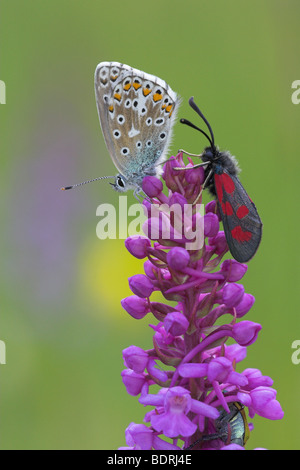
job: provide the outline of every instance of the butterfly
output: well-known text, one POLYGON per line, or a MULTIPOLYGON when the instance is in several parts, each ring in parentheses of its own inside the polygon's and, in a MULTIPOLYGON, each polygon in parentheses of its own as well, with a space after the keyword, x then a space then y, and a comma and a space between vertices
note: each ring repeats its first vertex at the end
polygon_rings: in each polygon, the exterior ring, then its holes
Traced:
POLYGON ((198 156, 202 159, 202 163, 194 165, 192 168, 204 166, 205 170, 205 179, 203 185, 203 189, 208 188, 213 196, 216 197, 219 211, 223 225, 227 243, 231 253, 236 260, 240 262, 245 262, 251 259, 256 252, 260 243, 262 235, 262 222, 255 206, 242 185, 238 177, 239 170, 236 159, 227 151, 220 151, 215 144, 213 131, 209 123, 195 103, 192 96, 189 101, 190 106, 203 119, 209 130, 210 136, 204 131, 185 119, 181 119, 180 122, 188 125, 204 134, 211 145, 204 149, 203 153, 199 155, 195 155, 185 152, 189 155, 198 156))
MULTIPOLYGON (((113 162, 119 172, 115 177, 104 177, 96 178, 89 181, 94 181, 104 178, 114 178, 113 188, 120 192, 124 192, 133 188, 135 196, 140 192, 143 178, 147 175, 158 176, 162 173, 161 164, 164 160, 170 144, 173 127, 180 102, 179 97, 164 80, 119 62, 100 62, 96 68, 95 75, 95 91, 98 113, 101 127, 106 145, 113 162)), ((70 189, 76 185, 63 188, 70 189)))

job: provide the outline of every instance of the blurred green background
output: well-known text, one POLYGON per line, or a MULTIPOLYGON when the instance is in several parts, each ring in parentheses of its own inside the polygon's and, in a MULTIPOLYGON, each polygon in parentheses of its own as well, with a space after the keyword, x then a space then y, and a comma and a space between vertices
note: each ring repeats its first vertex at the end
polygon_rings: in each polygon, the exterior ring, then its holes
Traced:
MULTIPOLYGON (((297 247, 299 236, 299 198, 298 194, 300 105, 291 104, 292 82, 300 78, 299 45, 299 25, 300 5, 297 0, 207 1, 202 0, 134 2, 93 0, 1 0, 0 32, 1 48, 0 77, 6 84, 6 104, 0 106, 1 192, 1 320, 0 339, 6 342, 7 364, 0 366, 1 387, 0 416, 1 428, 0 445, 2 449, 113 449, 125 445, 124 430, 131 421, 142 422, 145 410, 134 397, 128 396, 121 381, 122 349, 133 344, 146 348, 151 348, 152 331, 147 325, 155 321, 150 316, 141 321, 134 320, 121 309, 119 300, 130 294, 127 277, 143 271, 143 261, 134 260, 125 249, 123 240, 100 241, 96 236, 96 207, 103 202, 118 204, 118 196, 105 181, 65 193, 58 190, 61 186, 98 176, 116 173, 101 135, 95 103, 93 77, 96 65, 102 61, 119 61, 163 78, 184 99, 178 116, 198 121, 186 100, 192 95, 213 126, 217 143, 237 156, 242 169, 241 180, 258 207, 264 224, 262 244, 243 281, 246 291, 256 296, 256 302, 246 319, 261 323, 263 328, 256 343, 249 348, 244 367, 255 367, 272 378, 286 416, 281 422, 272 422, 255 416, 255 429, 246 448, 298 449, 300 366, 291 364, 292 342, 300 338, 298 298, 299 278, 297 247)), ((173 154, 179 147, 198 153, 207 143, 199 133, 177 123, 172 148, 173 154)))

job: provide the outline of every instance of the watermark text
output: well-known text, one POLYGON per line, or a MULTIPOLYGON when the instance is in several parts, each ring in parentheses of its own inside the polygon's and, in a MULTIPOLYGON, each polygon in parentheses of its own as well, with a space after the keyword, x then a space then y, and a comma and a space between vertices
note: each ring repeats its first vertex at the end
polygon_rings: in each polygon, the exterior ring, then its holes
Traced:
POLYGON ((293 364, 296 365, 300 364, 300 340, 294 340, 291 346, 291 348, 295 350, 292 354, 291 359, 293 364))
POLYGON ((184 244, 186 250, 198 250, 202 248, 204 243, 204 204, 197 204, 196 207, 191 204, 186 204, 182 205, 177 203, 171 205, 165 204, 149 204, 148 208, 138 203, 128 206, 127 200, 127 196, 120 196, 118 211, 113 205, 108 203, 99 205, 96 211, 96 215, 100 218, 96 228, 97 237, 101 240, 108 239, 125 239, 129 236, 139 235, 142 236, 146 235, 153 240, 168 240, 179 241, 184 244))
POLYGON ((6 364, 6 346, 4 341, 0 340, 0 364, 6 364))
POLYGON ((4 81, 0 80, 0 104, 6 104, 6 86, 4 81))
POLYGON ((298 104, 300 103, 300 80, 296 80, 294 81, 293 81, 291 86, 292 88, 297 90, 293 92, 291 96, 292 103, 297 105, 298 104))

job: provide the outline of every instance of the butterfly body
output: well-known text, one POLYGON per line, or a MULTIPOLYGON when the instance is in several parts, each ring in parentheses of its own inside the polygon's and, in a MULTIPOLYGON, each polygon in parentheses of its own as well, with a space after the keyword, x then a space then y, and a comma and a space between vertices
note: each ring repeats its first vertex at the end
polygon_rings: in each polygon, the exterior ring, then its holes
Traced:
POLYGON ((95 73, 95 89, 97 106, 100 123, 107 148, 114 163, 119 172, 116 176, 113 186, 115 190, 122 192, 132 189, 136 192, 140 190, 143 178, 147 175, 159 176, 162 170, 159 163, 163 161, 167 152, 171 139, 173 126, 179 104, 179 98, 166 82, 159 78, 118 62, 101 62, 97 67, 95 73))

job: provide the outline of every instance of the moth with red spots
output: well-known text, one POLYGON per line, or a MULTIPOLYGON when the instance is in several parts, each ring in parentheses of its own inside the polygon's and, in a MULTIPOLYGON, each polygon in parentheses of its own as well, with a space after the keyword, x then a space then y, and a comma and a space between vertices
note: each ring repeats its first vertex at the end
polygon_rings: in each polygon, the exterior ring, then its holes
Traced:
MULTIPOLYGON (((262 234, 262 223, 258 213, 256 207, 249 197, 237 176, 240 171, 236 160, 228 151, 222 151, 215 145, 213 132, 209 123, 195 103, 192 96, 189 101, 190 106, 197 112, 206 124, 210 133, 210 137, 204 131, 185 119, 179 121, 188 125, 204 134, 211 144, 204 149, 203 153, 199 155, 203 163, 195 165, 192 169, 203 165, 205 169, 205 180, 202 188, 208 188, 212 194, 216 197, 228 246, 233 257, 240 262, 245 262, 251 259, 256 252, 260 243, 262 234)), ((190 155, 196 156, 192 154, 186 153, 190 155)))

